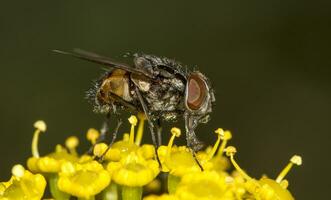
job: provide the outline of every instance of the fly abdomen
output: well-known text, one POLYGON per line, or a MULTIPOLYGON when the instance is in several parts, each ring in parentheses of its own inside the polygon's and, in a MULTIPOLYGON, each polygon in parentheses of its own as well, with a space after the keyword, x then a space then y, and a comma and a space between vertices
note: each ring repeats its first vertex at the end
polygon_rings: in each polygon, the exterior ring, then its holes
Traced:
POLYGON ((98 100, 108 104, 114 102, 113 94, 119 97, 128 102, 132 102, 132 97, 130 93, 129 83, 129 75, 126 71, 119 69, 115 69, 106 77, 104 78, 102 82, 98 93, 98 100))

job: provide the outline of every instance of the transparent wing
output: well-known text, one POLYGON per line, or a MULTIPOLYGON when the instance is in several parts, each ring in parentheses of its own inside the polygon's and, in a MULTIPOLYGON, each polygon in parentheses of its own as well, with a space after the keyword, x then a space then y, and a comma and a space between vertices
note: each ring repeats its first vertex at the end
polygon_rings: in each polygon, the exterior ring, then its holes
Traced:
POLYGON ((141 69, 131 67, 131 66, 125 63, 118 62, 113 60, 110 58, 99 55, 95 53, 79 49, 74 49, 73 52, 67 52, 59 50, 54 50, 52 51, 61 54, 73 56, 73 57, 104 65, 115 68, 121 69, 131 73, 148 77, 152 77, 151 76, 148 72, 141 69))

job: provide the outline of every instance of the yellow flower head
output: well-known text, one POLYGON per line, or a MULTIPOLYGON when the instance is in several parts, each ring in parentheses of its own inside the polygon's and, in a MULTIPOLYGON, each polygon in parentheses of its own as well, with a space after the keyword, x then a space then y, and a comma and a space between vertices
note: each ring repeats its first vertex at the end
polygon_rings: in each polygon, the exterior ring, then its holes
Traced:
POLYGON ((216 172, 212 171, 204 171, 202 172, 190 173, 183 176, 180 183, 178 184, 175 195, 182 200, 219 200, 226 199, 227 194, 227 190, 226 177, 216 172))
POLYGON ((197 157, 201 164, 205 170, 214 170, 222 172, 227 169, 229 168, 229 164, 230 164, 227 158, 222 156, 222 153, 226 145, 228 140, 232 138, 231 132, 229 131, 224 131, 223 129, 219 128, 214 131, 217 135, 217 139, 213 147, 209 147, 204 151, 202 151, 198 152, 197 157), (217 155, 216 152, 218 147, 219 147, 219 149, 217 155), (222 141, 220 148, 219 146, 221 139, 222 141))
POLYGON ((95 161, 85 163, 81 164, 77 163, 66 162, 61 166, 61 170, 59 174, 58 187, 61 191, 65 192, 74 196, 82 198, 88 198, 95 195, 99 193, 109 185, 111 178, 109 172, 105 170, 101 164, 95 161))
POLYGON ((181 177, 185 174, 192 172, 200 172, 201 170, 196 161, 193 157, 192 154, 191 150, 185 146, 182 146, 178 147, 172 147, 170 156, 165 159, 164 164, 169 170, 169 173, 173 175, 181 177))
MULTIPOLYGON (((35 130, 32 142, 32 154, 33 156, 28 159, 27 164, 28 168, 33 172, 38 173, 53 173, 58 172, 63 161, 67 160, 72 161, 76 161, 77 159, 76 154, 69 154, 66 149, 61 146, 62 145, 57 145, 56 148, 55 152, 54 152, 43 157, 40 157, 38 147, 39 134, 46 131, 46 126, 45 122, 41 121, 38 121, 34 123, 35 130)), ((71 138, 67 139, 66 143, 69 149, 70 149, 75 152, 75 148, 78 144, 78 139, 75 137, 69 137, 71 138)))
POLYGON ((239 166, 234 159, 234 154, 236 153, 236 149, 231 146, 225 149, 227 155, 229 156, 232 163, 236 169, 242 176, 246 180, 245 187, 249 193, 251 193, 256 199, 267 200, 294 200, 294 199, 290 192, 286 189, 288 182, 282 179, 288 172, 294 164, 301 165, 301 156, 293 156, 289 163, 275 180, 263 177, 259 180, 252 178, 243 171, 239 166))
POLYGON ((137 154, 138 154, 144 158, 145 159, 153 159, 155 156, 155 147, 153 145, 147 144, 145 144, 143 145, 137 149, 137 154))
POLYGON ((129 138, 126 137, 129 135, 125 134, 122 140, 114 143, 108 151, 105 156, 105 159, 111 161, 118 161, 124 157, 131 153, 129 152, 137 151, 139 147, 136 144, 129 142, 129 138))
POLYGON ((37 158, 36 157, 32 157, 28 159, 27 164, 28 168, 33 172, 38 173, 55 173, 59 172, 61 167, 62 163, 66 161, 70 161, 74 162, 78 160, 76 156, 69 153, 68 153, 66 149, 60 145, 57 145, 55 151, 56 152, 51 153, 46 156, 37 158))
POLYGON ((137 125, 138 121, 137 116, 136 118, 133 114, 128 120, 131 125, 131 127, 130 134, 124 134, 123 138, 121 141, 115 142, 107 152, 105 155, 105 159, 109 161, 118 161, 130 154, 131 152, 135 152, 137 153, 146 159, 151 159, 155 157, 155 149, 153 145, 142 145, 140 148, 141 139, 143 132, 143 124, 145 119, 144 116, 138 115, 140 119, 136 141, 135 140, 135 126, 137 125))
POLYGON ((43 176, 39 174, 35 174, 35 175, 28 171, 24 169, 25 168, 21 165, 15 165, 12 170, 13 175, 10 181, 5 183, 0 183, 0 199, 7 200, 12 200, 16 199, 25 200, 40 200, 43 196, 46 185, 46 181, 44 177, 43 176))
POLYGON ((118 184, 133 187, 143 186, 149 183, 158 175, 159 171, 159 166, 156 160, 147 160, 140 156, 135 152, 131 152, 130 154, 120 160, 120 162, 110 162, 107 167, 107 169, 112 175, 113 180, 118 184))
POLYGON ((172 128, 171 130, 172 136, 169 141, 168 146, 160 146, 158 150, 158 152, 162 165, 162 171, 166 172, 168 171, 173 175, 178 176, 182 176, 187 173, 192 172, 197 172, 201 171, 200 168, 196 162, 197 161, 193 158, 191 150, 185 146, 181 146, 179 147, 173 146, 173 144, 175 137, 180 137, 181 133, 180 129, 176 128, 172 128))

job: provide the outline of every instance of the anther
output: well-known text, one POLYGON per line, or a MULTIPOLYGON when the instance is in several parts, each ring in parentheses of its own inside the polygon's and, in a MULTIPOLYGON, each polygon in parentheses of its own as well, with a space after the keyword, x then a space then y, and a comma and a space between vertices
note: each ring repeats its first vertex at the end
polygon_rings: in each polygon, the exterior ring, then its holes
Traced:
POLYGON ((129 141, 132 145, 134 142, 134 138, 135 126, 136 126, 138 121, 136 116, 132 115, 128 120, 131 125, 130 136, 129 141))
POLYGON ((71 154, 77 155, 76 148, 79 144, 79 139, 75 136, 70 136, 70 137, 66 139, 65 144, 66 146, 69 150, 71 154))
POLYGON ((35 128, 42 132, 45 132, 47 128, 47 126, 45 122, 41 120, 39 120, 35 122, 34 125, 35 128))
POLYGON ((218 132, 221 136, 222 142, 219 149, 217 154, 218 156, 222 156, 224 150, 227 144, 228 140, 230 140, 232 137, 232 135, 230 131, 225 131, 217 129, 215 132, 218 131, 218 132))
POLYGON ((19 164, 17 164, 13 166, 12 170, 12 174, 16 177, 20 178, 24 176, 25 170, 23 166, 19 164))
POLYGON ((99 131, 95 129, 92 128, 88 129, 86 136, 88 141, 89 140, 92 144, 95 144, 100 135, 99 131))

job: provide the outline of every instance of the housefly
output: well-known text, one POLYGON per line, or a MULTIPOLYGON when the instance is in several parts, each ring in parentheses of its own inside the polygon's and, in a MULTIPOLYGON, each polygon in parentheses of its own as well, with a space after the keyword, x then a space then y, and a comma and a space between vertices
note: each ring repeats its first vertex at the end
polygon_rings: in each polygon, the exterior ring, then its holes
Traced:
MULTIPOLYGON (((82 50, 76 49, 71 52, 67 52, 56 50, 54 52, 73 56, 81 59, 100 64, 107 67, 106 71, 99 80, 95 82, 93 86, 87 93, 87 97, 92 102, 95 112, 104 113, 108 116, 112 114, 118 114, 120 110, 130 110, 134 112, 143 112, 146 116, 151 134, 153 143, 156 148, 161 145, 161 121, 174 121, 181 117, 185 120, 186 138, 187 146, 195 152, 202 148, 202 144, 198 139, 195 133, 195 129, 199 123, 205 123, 209 121, 209 115, 212 110, 212 106, 215 101, 214 93, 210 85, 208 78, 198 71, 191 71, 174 60, 163 57, 137 53, 132 56, 133 60, 132 65, 115 61, 113 59, 82 50)), ((115 141, 117 132, 114 132, 111 144, 115 141)), ((104 130, 110 130, 105 124, 104 130)), ((121 123, 119 119, 117 129, 121 123)), ((102 131, 103 136, 106 131, 102 131)))

